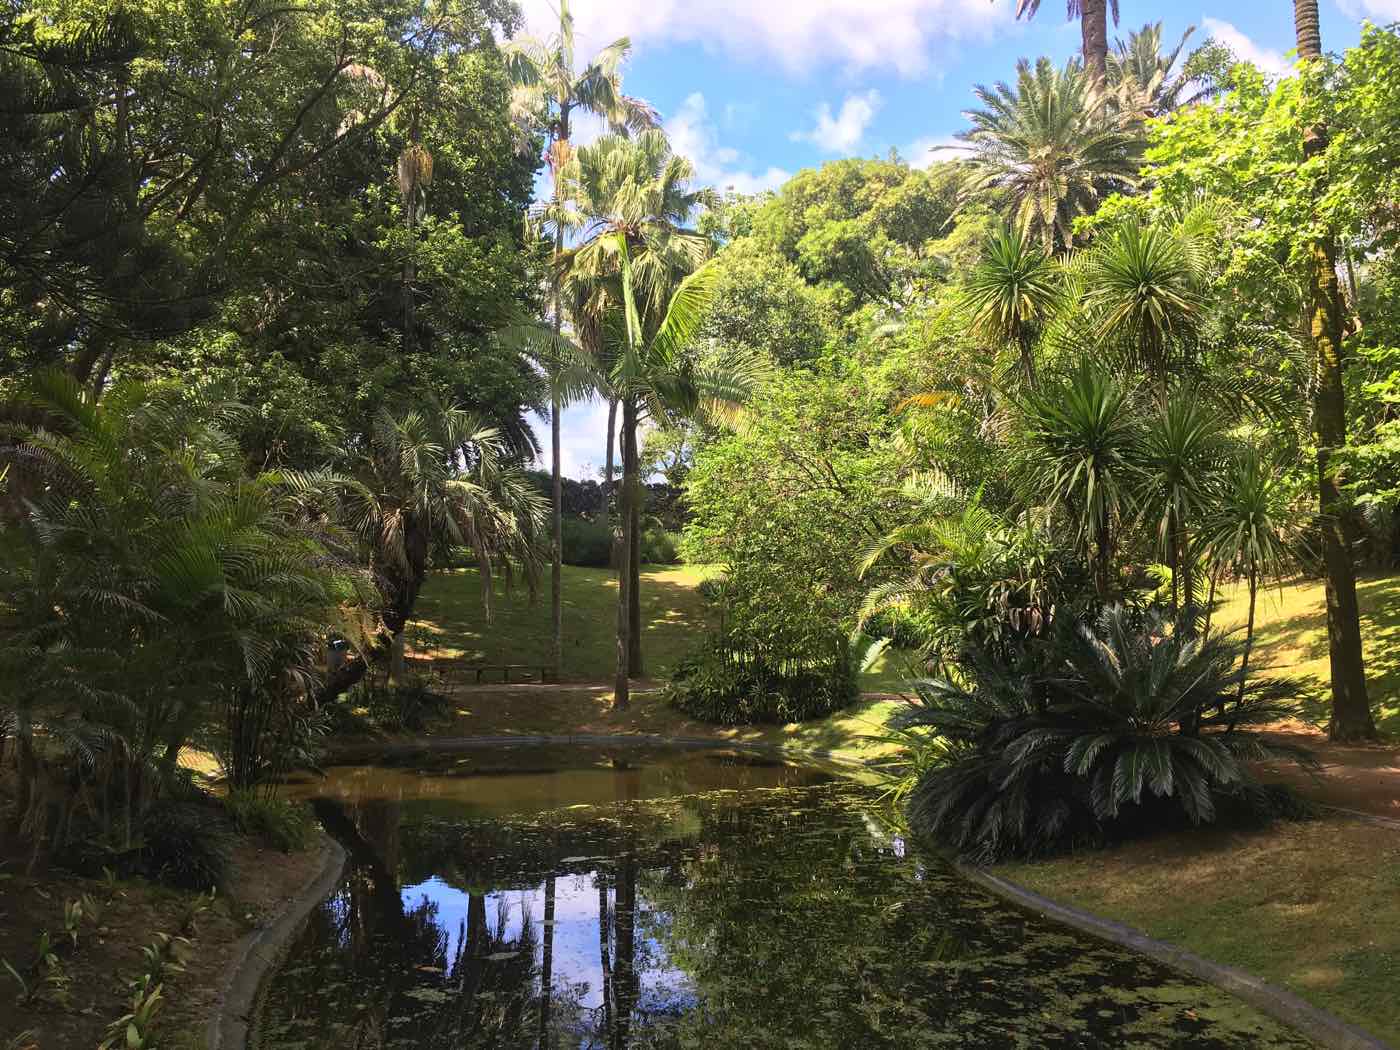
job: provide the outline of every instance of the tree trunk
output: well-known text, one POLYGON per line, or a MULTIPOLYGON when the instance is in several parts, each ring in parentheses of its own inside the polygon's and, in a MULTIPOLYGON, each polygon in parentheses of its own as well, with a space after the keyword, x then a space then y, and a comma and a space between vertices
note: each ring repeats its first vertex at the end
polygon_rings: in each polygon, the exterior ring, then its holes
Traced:
POLYGON ((549 1028, 552 999, 552 982, 555 916, 556 908, 556 878, 551 875, 546 879, 545 890, 541 976, 541 994, 538 1044, 541 1050, 549 1050, 553 1042, 549 1028))
MULTIPOLYGON (((551 664, 552 678, 556 683, 562 679, 562 658, 563 650, 562 625, 562 506, 560 397, 556 388, 552 399, 551 412, 552 471, 552 545, 553 549, 551 571, 551 664)), ((559 320, 556 312, 555 328, 558 335, 559 320)), ((559 304, 556 294, 556 311, 559 304)))
POLYGON ((1258 570, 1256 565, 1251 564, 1248 577, 1249 599, 1246 632, 1241 664, 1241 677, 1237 702, 1243 702, 1246 687, 1249 664, 1253 641, 1258 582, 1258 570))
POLYGON ((1208 639, 1211 626, 1219 576, 1220 568, 1215 568, 1211 571, 1202 636, 1202 641, 1208 639))
POLYGON ((610 564, 615 568, 619 565, 618 552, 618 531, 614 509, 614 453, 618 402, 616 398, 609 398, 608 427, 606 445, 605 476, 603 498, 605 519, 611 539, 610 564))
POLYGON ((1107 78, 1106 64, 1108 51, 1107 30, 1107 16, 1108 0, 1080 0, 1080 18, 1084 67, 1095 87, 1103 87, 1107 78))
POLYGON ((619 711, 627 709, 630 697, 629 680, 630 656, 630 609, 632 530, 632 505, 635 496, 631 468, 634 458, 631 448, 636 419, 636 408, 631 398, 624 398, 622 431, 623 473, 619 514, 623 535, 619 548, 616 665, 616 673, 613 709, 619 711))
MULTIPOLYGON (((1337 741, 1374 737, 1376 733, 1367 695, 1354 570, 1340 484, 1332 465, 1333 455, 1346 444, 1345 392, 1343 382, 1343 313, 1336 267, 1336 239, 1329 233, 1315 239, 1311 246, 1308 271, 1310 331, 1315 350, 1314 416, 1317 442, 1317 464, 1332 687, 1332 715, 1328 734, 1337 741)), ((1321 57, 1321 47, 1317 0, 1294 0, 1294 15, 1299 57, 1305 61, 1321 57)), ((1322 156, 1328 148, 1328 128, 1318 123, 1303 130, 1303 152, 1306 160, 1322 156)), ((1315 196, 1320 199, 1328 187, 1321 182, 1315 186, 1315 196)))
POLYGON ((406 677, 405 650, 405 641, 406 629, 401 627, 393 636, 390 649, 390 657, 388 673, 389 686, 396 687, 403 685, 406 677))
POLYGON ((631 514, 629 563, 631 574, 631 583, 629 589, 629 675, 633 678, 640 678, 643 674, 641 598, 640 587, 641 543, 641 499, 637 439, 634 434, 631 443, 634 460, 632 467, 633 479, 633 492, 631 514))

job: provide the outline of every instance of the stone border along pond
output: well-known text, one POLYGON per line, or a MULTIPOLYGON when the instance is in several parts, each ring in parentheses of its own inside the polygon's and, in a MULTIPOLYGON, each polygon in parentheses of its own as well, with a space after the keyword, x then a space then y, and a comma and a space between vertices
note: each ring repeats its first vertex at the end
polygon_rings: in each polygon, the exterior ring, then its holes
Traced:
MULTIPOLYGON (((1243 970, 1217 963, 1172 944, 1155 939, 1134 928, 1055 901, 979 867, 953 861, 960 875, 1005 901, 1095 937, 1120 946, 1215 986, 1310 1038, 1329 1050, 1397 1050, 1382 1040, 1283 989, 1243 970)), ((270 924, 246 934, 223 978, 221 992, 207 1031, 207 1050, 245 1050, 253 1017, 264 980, 279 964, 313 909, 327 896, 344 872, 348 854, 327 835, 321 849, 323 860, 319 871, 270 924)), ((580 745, 671 747, 684 750, 701 749, 736 750, 792 758, 814 758, 860 770, 865 764, 841 752, 702 738, 668 738, 653 734, 616 735, 536 735, 418 739, 362 748, 352 745, 331 756, 337 762, 426 750, 444 751, 511 746, 555 746, 580 745)), ((1395 827, 1397 822, 1327 806, 1338 813, 1395 827)))

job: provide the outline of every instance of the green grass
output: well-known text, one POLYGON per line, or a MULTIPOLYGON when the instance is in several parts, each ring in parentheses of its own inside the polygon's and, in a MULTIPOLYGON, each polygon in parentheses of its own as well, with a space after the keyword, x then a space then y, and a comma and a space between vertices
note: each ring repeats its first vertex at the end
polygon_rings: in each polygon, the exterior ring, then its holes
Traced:
MULTIPOLYGON (((1330 700, 1330 677, 1324 591, 1321 581, 1303 580, 1261 589, 1256 616, 1256 657, 1266 665, 1265 673, 1294 677, 1304 686, 1304 716, 1320 725, 1326 725, 1330 700)), ((1380 731, 1393 735, 1400 734, 1400 576, 1364 578, 1358 581, 1358 597, 1361 611, 1363 643, 1370 697, 1380 731)), ((1230 590, 1215 615, 1215 622, 1223 627, 1243 627, 1247 619, 1248 589, 1238 585, 1230 590)))
MULTIPOLYGON (((493 591, 494 621, 487 623, 481 600, 480 577, 474 568, 432 573, 425 582, 408 636, 410 654, 431 659, 454 659, 491 664, 542 665, 550 660, 550 617, 548 581, 544 580, 533 604, 523 586, 508 590, 498 581, 493 591)), ((644 668, 649 678, 664 679, 709 628, 697 587, 712 569, 693 566, 657 566, 645 568, 641 575, 644 668)), ((564 648, 563 682, 611 682, 615 668, 616 578, 611 570, 564 566, 562 576, 564 648)), ((907 675, 907 655, 887 650, 861 681, 863 692, 892 692, 900 690, 907 675)))
POLYGON ((1163 835, 1110 849, 1027 864, 1003 865, 998 871, 1014 881, 1053 898, 1120 921, 1213 960, 1242 968, 1280 985, 1389 1041, 1400 1040, 1400 851, 1400 832, 1336 818, 1278 825, 1253 833, 1202 829, 1163 835))
MULTIPOLYGON (((480 579, 475 568, 432 573, 425 582, 408 636, 410 653, 437 659, 458 659, 496 664, 548 664, 551 638, 548 579, 543 580, 533 604, 524 586, 508 590, 498 581, 494 589, 492 623, 488 623, 482 605, 480 579)), ((563 630, 564 634, 563 680, 570 682, 610 682, 615 668, 616 577, 609 569, 564 566, 562 577, 563 630)), ((647 676, 665 677, 706 631, 704 606, 696 589, 708 570, 700 566, 657 566, 644 568, 641 574, 643 649, 647 676)))

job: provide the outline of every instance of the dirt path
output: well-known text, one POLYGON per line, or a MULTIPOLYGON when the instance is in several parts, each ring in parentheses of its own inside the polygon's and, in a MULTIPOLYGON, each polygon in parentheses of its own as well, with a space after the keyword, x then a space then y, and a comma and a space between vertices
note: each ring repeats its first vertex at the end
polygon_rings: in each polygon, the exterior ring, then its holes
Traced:
POLYGON ((1359 744, 1340 744, 1331 742, 1318 729, 1299 722, 1269 734, 1276 739, 1305 747, 1315 754, 1323 766, 1317 774, 1309 774, 1290 765, 1279 763, 1262 767, 1266 778, 1291 784, 1305 797, 1328 804, 1400 820, 1400 741, 1359 744))

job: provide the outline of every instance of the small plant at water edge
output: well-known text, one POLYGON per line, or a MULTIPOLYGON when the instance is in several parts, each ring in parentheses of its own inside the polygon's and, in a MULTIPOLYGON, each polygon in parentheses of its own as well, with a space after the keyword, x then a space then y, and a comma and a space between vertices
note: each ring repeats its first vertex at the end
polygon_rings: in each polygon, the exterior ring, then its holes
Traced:
POLYGON ((130 1011, 114 1021, 108 1027, 106 1037, 97 1050, 152 1050, 155 1046, 154 1037, 155 1017, 163 1006, 162 985, 144 982, 133 992, 130 1011))

